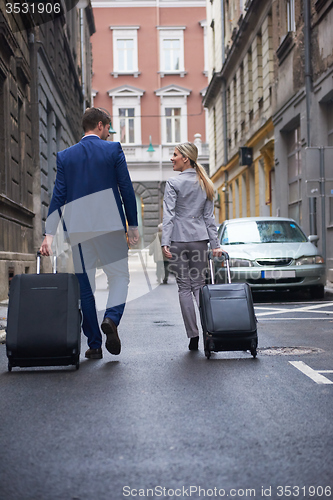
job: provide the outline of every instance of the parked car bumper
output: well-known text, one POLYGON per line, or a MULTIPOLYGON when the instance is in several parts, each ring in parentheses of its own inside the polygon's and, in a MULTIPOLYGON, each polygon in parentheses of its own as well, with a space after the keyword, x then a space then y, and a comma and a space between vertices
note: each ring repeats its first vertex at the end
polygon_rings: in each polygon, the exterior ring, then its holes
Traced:
MULTIPOLYGON (((324 286, 326 283, 326 274, 325 265, 318 265, 296 266, 286 268, 266 267, 230 267, 231 282, 247 282, 254 289, 276 289, 296 288, 316 286, 324 286)), ((215 278, 217 283, 227 283, 226 270, 219 262, 215 262, 215 278)))

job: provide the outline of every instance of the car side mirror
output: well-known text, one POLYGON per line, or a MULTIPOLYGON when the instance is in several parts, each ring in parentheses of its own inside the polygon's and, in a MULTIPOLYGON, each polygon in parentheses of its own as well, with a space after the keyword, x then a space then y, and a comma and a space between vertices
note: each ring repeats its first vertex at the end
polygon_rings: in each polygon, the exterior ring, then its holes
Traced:
POLYGON ((314 243, 315 245, 317 244, 319 240, 319 236, 317 235, 309 235, 308 238, 309 242, 314 243))

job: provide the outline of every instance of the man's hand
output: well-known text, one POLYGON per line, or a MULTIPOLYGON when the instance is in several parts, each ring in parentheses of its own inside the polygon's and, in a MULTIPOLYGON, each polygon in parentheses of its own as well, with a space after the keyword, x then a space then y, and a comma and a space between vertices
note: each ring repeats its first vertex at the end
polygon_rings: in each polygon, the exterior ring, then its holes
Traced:
POLYGON ((45 256, 49 256, 53 254, 51 247, 53 240, 53 236, 51 235, 46 235, 44 239, 40 248, 41 255, 45 256))
POLYGON ((128 241, 130 246, 134 246, 138 243, 139 239, 139 233, 138 229, 128 229, 127 233, 128 235, 128 241))
POLYGON ((162 251, 165 257, 169 259, 173 258, 172 257, 172 255, 170 251, 170 247, 166 246, 163 246, 162 249, 162 251))

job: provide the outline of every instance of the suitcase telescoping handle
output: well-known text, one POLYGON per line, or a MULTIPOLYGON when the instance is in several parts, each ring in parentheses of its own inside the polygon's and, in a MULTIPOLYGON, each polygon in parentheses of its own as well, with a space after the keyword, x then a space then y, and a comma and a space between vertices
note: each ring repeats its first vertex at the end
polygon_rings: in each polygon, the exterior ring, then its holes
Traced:
MULTIPOLYGON (((37 251, 37 274, 40 274, 41 264, 41 255, 40 251, 37 251)), ((53 255, 52 258, 52 265, 53 273, 56 274, 57 270, 57 264, 56 255, 53 255)))
POLYGON ((211 280, 212 284, 215 284, 214 261, 214 259, 220 262, 224 262, 226 263, 228 284, 229 283, 231 283, 230 267, 229 260, 229 255, 227 252, 223 251, 221 257, 213 257, 213 254, 211 250, 208 254, 209 264, 210 268, 211 280))

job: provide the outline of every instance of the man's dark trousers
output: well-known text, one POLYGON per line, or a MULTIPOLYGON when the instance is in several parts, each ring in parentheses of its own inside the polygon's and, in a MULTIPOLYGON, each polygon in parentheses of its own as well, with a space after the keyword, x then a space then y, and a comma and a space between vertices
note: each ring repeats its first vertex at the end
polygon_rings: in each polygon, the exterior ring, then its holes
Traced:
MULTIPOLYGON (((128 248, 126 238, 124 231, 116 231, 91 239, 73 247, 73 257, 76 274, 80 285, 81 305, 83 316, 83 322, 82 327, 84 333, 88 339, 88 344, 91 349, 101 348, 102 338, 99 326, 95 298, 95 275, 97 266, 102 267, 107 277, 108 287, 108 298, 105 310, 104 316, 109 318, 118 326, 124 311, 128 288, 129 281, 128 262, 128 248)), ((100 308, 104 310, 104 303, 100 308)))

